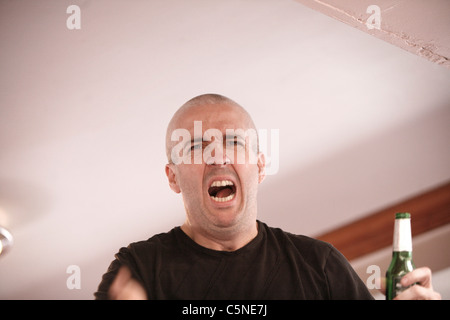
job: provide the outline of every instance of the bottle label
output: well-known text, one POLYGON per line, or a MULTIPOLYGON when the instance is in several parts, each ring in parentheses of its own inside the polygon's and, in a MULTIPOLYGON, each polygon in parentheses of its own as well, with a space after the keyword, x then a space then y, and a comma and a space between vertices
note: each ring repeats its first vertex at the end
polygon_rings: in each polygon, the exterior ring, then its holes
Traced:
POLYGON ((410 219, 395 219, 394 232, 393 250, 398 252, 403 251, 412 251, 411 228, 410 219))

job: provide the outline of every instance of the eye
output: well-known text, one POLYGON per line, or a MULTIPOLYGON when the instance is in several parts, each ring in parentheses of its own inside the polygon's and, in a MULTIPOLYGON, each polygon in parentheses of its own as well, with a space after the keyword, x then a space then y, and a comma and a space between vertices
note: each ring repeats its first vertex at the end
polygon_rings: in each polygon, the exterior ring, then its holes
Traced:
POLYGON ((243 147, 245 145, 243 141, 239 140, 229 140, 231 141, 227 141, 227 145, 232 146, 236 146, 243 147))
POLYGON ((190 147, 190 151, 193 151, 197 149, 201 149, 202 145, 203 144, 195 144, 190 147))

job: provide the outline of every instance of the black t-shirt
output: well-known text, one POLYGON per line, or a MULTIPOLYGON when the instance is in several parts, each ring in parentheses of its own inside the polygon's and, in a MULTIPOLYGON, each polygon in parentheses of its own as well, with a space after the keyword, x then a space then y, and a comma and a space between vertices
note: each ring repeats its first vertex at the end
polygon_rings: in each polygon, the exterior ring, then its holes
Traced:
POLYGON ((258 220, 258 235, 244 247, 232 252, 211 250, 197 244, 182 231, 180 227, 175 227, 169 232, 156 235, 147 240, 130 244, 127 248, 121 248, 104 275, 95 295, 95 299, 108 299, 107 292, 120 266, 127 265, 136 279, 143 285, 149 299, 244 299, 253 300, 276 299, 373 299, 366 287, 345 258, 330 244, 304 236, 291 234, 280 229, 269 227, 258 220))

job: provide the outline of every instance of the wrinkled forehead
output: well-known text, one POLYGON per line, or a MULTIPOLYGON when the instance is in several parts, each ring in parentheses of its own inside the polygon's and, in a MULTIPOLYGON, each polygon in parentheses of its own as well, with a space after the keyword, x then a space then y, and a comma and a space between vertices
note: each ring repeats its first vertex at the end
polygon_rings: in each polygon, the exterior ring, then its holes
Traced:
POLYGON ((239 106, 227 104, 216 104, 212 105, 202 105, 192 106, 184 110, 175 116, 171 125, 171 130, 181 128, 186 129, 191 132, 194 132, 194 124, 200 121, 202 126, 202 132, 203 132, 209 129, 217 129, 224 132, 228 129, 244 129, 254 128, 253 122, 247 112, 239 106))
POLYGON ((168 126, 166 134, 166 154, 169 161, 173 160, 171 156, 174 146, 180 146, 180 137, 185 143, 189 141, 211 141, 212 136, 216 137, 214 140, 219 136, 226 139, 237 139, 249 137, 251 146, 256 146, 256 151, 258 148, 258 134, 252 120, 247 111, 238 105, 232 104, 224 104, 214 103, 216 104, 193 105, 181 107, 172 118, 168 126))

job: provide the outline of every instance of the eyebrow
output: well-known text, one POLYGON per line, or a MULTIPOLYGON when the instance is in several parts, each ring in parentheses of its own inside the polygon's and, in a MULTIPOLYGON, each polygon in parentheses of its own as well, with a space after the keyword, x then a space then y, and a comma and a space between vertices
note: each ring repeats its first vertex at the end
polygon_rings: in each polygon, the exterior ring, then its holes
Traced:
POLYGON ((195 138, 192 138, 190 141, 186 142, 186 143, 183 148, 184 149, 188 146, 190 146, 194 144, 194 143, 201 142, 203 141, 203 137, 199 137, 195 138))
MULTIPOLYGON (((191 146, 194 144, 199 142, 203 142, 203 137, 196 137, 198 138, 193 138, 184 145, 184 150, 187 146, 191 146)), ((240 139, 245 140, 245 137, 243 137, 240 135, 232 134, 234 135, 224 135, 225 138, 224 141, 231 139, 240 139)))

